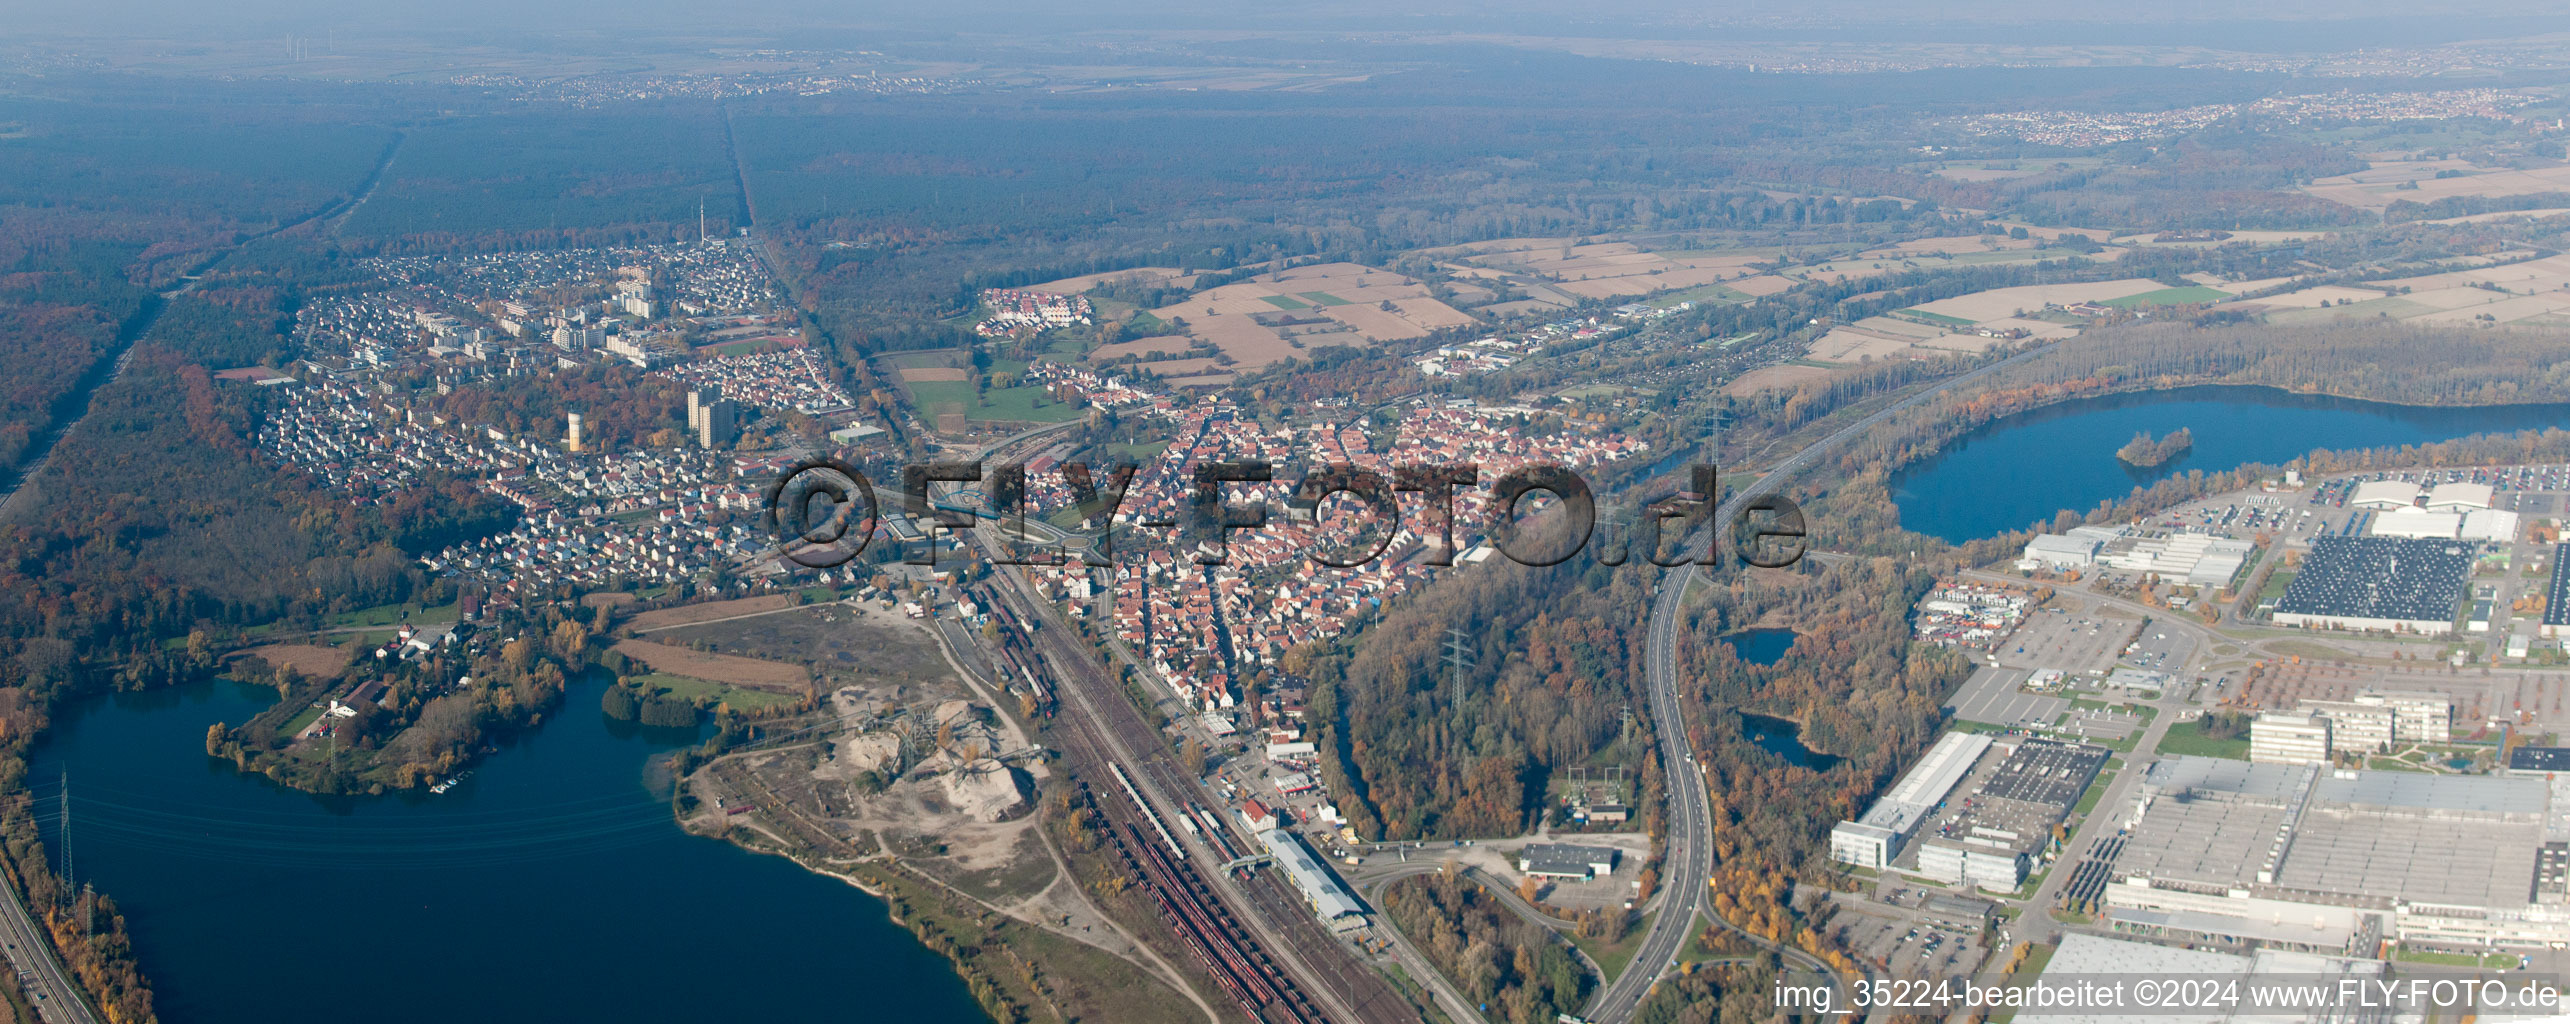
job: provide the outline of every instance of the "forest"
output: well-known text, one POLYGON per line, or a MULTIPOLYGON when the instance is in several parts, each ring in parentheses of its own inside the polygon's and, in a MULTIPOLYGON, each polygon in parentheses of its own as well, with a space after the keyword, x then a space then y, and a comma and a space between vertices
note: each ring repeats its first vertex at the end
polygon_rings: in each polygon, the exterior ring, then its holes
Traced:
POLYGON ((506 111, 438 119, 409 128, 375 193, 348 215, 342 232, 350 249, 403 253, 500 250, 681 241, 696 238, 701 201, 710 234, 729 237, 743 222, 722 120, 711 103, 640 103, 607 109, 506 111))
POLYGON ((1591 979, 1565 942, 1548 929, 1520 918, 1450 864, 1446 870, 1397 882, 1383 890, 1384 912, 1466 998, 1488 1008, 1488 1020, 1508 1024, 1552 1024, 1559 1015, 1577 1013, 1591 979))
POLYGON ((104 374, 106 360, 154 308, 151 294, 222 246, 327 208, 355 189, 390 137, 388 131, 330 123, 328 109, 170 105, 164 96, 146 104, 120 92, 56 85, 0 97, 0 123, 16 126, 0 143, 9 174, 0 175, 0 480, 11 479, 35 436, 78 412, 70 406, 83 381, 104 374))
POLYGON ((1323 766, 1359 834, 1390 839, 1519 835, 1535 823, 1550 775, 1563 767, 1618 764, 1645 778, 1649 747, 1641 733, 1622 730, 1622 709, 1640 700, 1632 681, 1643 678, 1639 631, 1628 609, 1640 607, 1650 573, 1609 569, 1583 557, 1544 570, 1508 565, 1459 572, 1393 605, 1346 653, 1334 651, 1312 659, 1308 717, 1322 730, 1323 766), (1458 673, 1442 660, 1450 629, 1461 630, 1472 651, 1471 663, 1458 673))

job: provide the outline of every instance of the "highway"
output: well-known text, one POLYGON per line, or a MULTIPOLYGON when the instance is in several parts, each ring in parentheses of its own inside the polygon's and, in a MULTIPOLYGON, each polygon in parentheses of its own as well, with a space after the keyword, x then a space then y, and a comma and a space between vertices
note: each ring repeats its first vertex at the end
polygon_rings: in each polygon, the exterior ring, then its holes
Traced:
MULTIPOLYGON (((1699 914, 1713 916, 1705 904, 1712 870, 1711 829, 1706 778, 1690 746, 1681 709, 1675 644, 1686 624, 1681 615, 1685 596, 1699 570, 1691 560, 1661 581, 1645 638, 1647 703, 1654 723, 1667 783, 1668 821, 1661 876, 1665 896, 1632 963, 1623 974, 1593 997, 1584 1016, 1600 1024, 1626 1024, 1658 981, 1674 966, 1699 914)), ((1854 437, 1952 387, 1969 382, 2053 350, 2058 343, 2032 349, 1943 381, 1834 431, 1771 467, 1764 475, 1721 502, 1710 522, 1719 533, 1748 501, 1776 492, 1793 476, 1854 437)))
POLYGON ((0 942, 5 942, 7 956, 20 977, 21 987, 45 1024, 100 1024, 101 1018, 91 1009, 53 952, 52 945, 24 904, 24 899, 15 886, 0 885, 8 894, 7 913, 0 916, 0 942))

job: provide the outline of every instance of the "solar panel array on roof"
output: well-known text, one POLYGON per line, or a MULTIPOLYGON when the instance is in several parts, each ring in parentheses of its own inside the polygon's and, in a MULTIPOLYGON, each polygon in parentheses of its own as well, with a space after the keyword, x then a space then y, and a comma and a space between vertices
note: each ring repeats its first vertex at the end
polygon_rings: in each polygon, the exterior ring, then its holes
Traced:
POLYGON ((2570 771, 2570 747, 2552 747, 2522 746, 2510 751, 2508 768, 2514 771, 2550 772, 2570 771))
POLYGON ((2570 626, 2570 565, 2564 565, 2563 555, 2570 552, 2570 545, 2556 545, 2553 554, 2553 565, 2549 588, 2549 597, 2542 621, 2545 626, 2570 626))
POLYGON ((2431 624, 2451 623, 2459 607, 2474 557, 2469 546, 2452 540, 2375 537, 2326 536, 2317 538, 2276 609, 2277 621, 2292 625, 2305 620, 2343 621, 2362 628, 2380 622, 2431 624))
POLYGON ((2087 744, 2076 744, 2030 738, 2001 763, 1979 790, 1982 795, 2047 806, 2059 813, 2066 812, 2079 800, 2111 753, 2110 749, 2087 744))

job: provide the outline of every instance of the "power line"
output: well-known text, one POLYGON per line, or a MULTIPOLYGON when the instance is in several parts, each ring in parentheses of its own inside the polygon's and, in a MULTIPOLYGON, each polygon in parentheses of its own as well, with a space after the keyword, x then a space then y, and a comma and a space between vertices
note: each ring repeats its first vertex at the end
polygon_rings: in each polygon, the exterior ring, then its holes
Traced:
POLYGON ((1468 635, 1463 629, 1450 627, 1447 631, 1448 636, 1445 642, 1446 659, 1451 669, 1453 682, 1459 687, 1463 681, 1466 670, 1474 665, 1474 656, 1468 642, 1468 635))

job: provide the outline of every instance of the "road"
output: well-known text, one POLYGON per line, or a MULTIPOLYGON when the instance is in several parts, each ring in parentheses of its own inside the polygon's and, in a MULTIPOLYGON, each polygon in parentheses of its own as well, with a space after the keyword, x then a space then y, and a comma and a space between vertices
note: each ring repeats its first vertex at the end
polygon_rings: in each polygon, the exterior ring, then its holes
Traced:
POLYGON ((6 491, 0 493, 0 514, 6 514, 28 481, 33 480, 48 464, 58 445, 87 417, 97 391, 122 376, 130 362, 134 346, 147 335, 171 301, 200 287, 202 276, 248 244, 344 213, 370 196, 406 136, 398 133, 350 197, 339 199, 303 217, 241 238, 210 253, 179 279, 184 283, 156 294, 141 312, 120 328, 113 350, 82 376, 71 392, 59 399, 50 414, 53 421, 36 432, 16 468, 0 466, 0 481, 5 481, 6 491), (77 416, 62 415, 76 408, 77 416))
POLYGON ((0 885, 8 894, 7 913, 0 916, 0 942, 5 942, 7 956, 20 977, 22 987, 46 1024, 100 1024, 101 1019, 84 1000, 60 961, 54 956, 50 940, 44 936, 14 886, 0 885))
MULTIPOLYGON (((1654 723, 1666 779, 1669 816, 1661 876, 1666 897, 1631 965, 1616 980, 1593 997, 1584 1016, 1601 1024, 1626 1024, 1655 985, 1674 965, 1700 914, 1712 916, 1705 903, 1712 870, 1709 801, 1703 768, 1697 764, 1681 713, 1676 644, 1685 622, 1681 615, 1685 595, 1699 571, 1692 561, 1662 579, 1645 638, 1647 704, 1654 723)), ((1771 467, 1764 475, 1719 504, 1711 521, 1718 532, 1750 501, 1778 491, 1790 478, 1845 442, 1948 389, 2053 350, 2058 343, 2035 348, 1941 382, 1834 431, 1771 467)))

